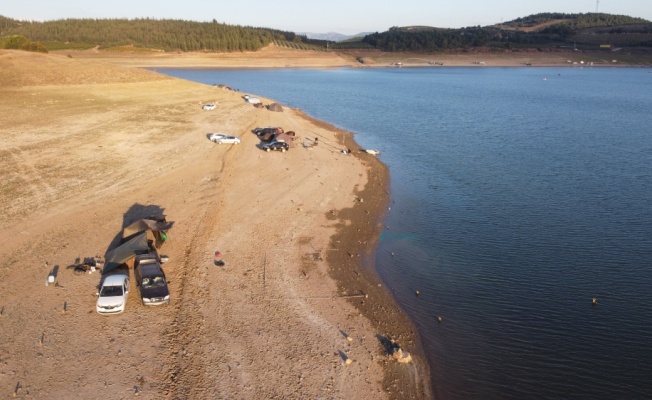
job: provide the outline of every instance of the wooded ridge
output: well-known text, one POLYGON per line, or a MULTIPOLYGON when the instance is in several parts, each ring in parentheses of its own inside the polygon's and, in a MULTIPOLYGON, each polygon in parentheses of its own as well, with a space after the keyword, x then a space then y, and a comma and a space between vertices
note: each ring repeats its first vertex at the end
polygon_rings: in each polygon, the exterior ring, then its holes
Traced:
POLYGON ((16 20, 0 16, 0 47, 39 51, 92 48, 135 51, 222 52, 255 51, 274 43, 280 46, 304 50, 325 50, 371 49, 393 52, 415 51, 430 52, 486 47, 502 49, 525 48, 583 47, 587 48, 612 47, 652 47, 652 23, 640 18, 600 13, 576 14, 552 13, 540 13, 496 25, 449 29, 419 26, 407 27, 394 27, 385 32, 369 34, 361 38, 339 42, 309 39, 304 35, 274 29, 224 24, 216 21, 202 22, 162 19, 66 19, 41 22, 16 20))

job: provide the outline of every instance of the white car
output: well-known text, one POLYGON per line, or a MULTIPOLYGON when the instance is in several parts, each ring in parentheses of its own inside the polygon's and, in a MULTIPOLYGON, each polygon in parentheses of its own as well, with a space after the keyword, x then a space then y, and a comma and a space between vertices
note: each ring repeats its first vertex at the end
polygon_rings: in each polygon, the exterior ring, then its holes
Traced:
POLYGON ((209 139, 214 142, 220 144, 237 144, 241 143, 241 139, 240 138, 235 136, 218 133, 214 133, 209 135, 209 139))
POLYGON ((209 140, 214 141, 214 142, 227 136, 230 136, 223 133, 210 133, 208 136, 209 140))
POLYGON ((105 315, 122 313, 125 309, 129 291, 129 277, 125 274, 117 274, 106 276, 103 280, 100 290, 97 294, 98 297, 96 307, 96 311, 100 314, 105 315))
POLYGON ((213 103, 210 103, 203 105, 202 109, 205 110, 214 110, 216 107, 217 106, 213 103))

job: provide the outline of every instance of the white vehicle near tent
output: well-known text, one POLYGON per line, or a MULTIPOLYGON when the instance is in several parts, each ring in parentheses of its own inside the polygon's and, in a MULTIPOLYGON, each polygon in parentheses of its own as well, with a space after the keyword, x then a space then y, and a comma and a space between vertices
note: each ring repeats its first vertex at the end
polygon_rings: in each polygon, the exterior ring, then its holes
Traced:
POLYGON ((109 275, 103 279, 100 290, 97 294, 98 297, 96 305, 96 310, 98 314, 106 315, 122 313, 125 309, 129 291, 129 276, 120 272, 119 274, 109 275))
POLYGON ((241 143, 241 139, 237 137, 229 135, 224 135, 218 138, 211 139, 214 143, 221 144, 239 144, 241 143))

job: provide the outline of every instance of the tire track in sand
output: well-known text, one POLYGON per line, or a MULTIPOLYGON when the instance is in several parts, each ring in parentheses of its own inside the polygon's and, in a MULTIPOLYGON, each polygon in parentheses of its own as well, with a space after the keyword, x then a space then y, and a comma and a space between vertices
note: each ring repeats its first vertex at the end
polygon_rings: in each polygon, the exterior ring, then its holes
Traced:
POLYGON ((164 334, 166 350, 164 376, 160 381, 164 384, 163 391, 167 397, 175 399, 204 398, 211 387, 206 380, 206 367, 203 356, 210 344, 206 339, 204 319, 201 308, 202 300, 207 298, 210 294, 205 284, 207 271, 205 267, 205 245, 219 220, 219 213, 213 205, 221 202, 223 188, 227 186, 225 181, 228 176, 228 166, 233 164, 229 161, 237 152, 239 146, 234 146, 226 150, 215 173, 217 184, 212 180, 206 188, 205 183, 197 182, 201 189, 193 192, 195 197, 191 201, 197 204, 194 209, 204 209, 203 214, 183 223, 190 223, 189 230, 192 234, 185 248, 181 273, 177 281, 180 287, 179 299, 174 304, 174 316, 172 324, 164 334))

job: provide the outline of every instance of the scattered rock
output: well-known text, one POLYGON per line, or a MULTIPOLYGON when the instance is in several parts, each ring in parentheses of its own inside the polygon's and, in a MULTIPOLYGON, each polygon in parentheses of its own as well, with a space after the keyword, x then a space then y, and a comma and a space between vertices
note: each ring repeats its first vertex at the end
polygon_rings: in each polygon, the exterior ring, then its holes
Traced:
POLYGON ((392 357, 398 361, 400 363, 409 363, 413 360, 412 359, 411 355, 407 352, 403 352, 401 348, 394 348, 393 350, 392 357))

